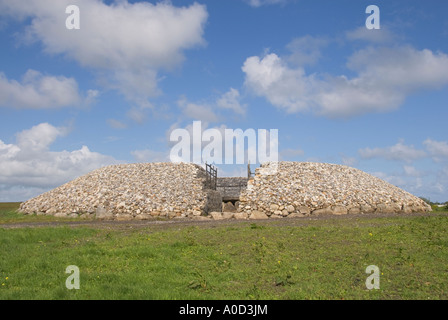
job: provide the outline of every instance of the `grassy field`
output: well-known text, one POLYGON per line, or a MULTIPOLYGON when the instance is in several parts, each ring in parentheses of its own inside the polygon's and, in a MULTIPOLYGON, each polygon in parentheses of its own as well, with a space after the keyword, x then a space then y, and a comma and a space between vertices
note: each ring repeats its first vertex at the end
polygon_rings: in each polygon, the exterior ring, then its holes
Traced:
POLYGON ((26 228, 1 228, 14 222, 57 221, 53 217, 23 216, 13 213, 18 204, 0 204, 0 299, 448 299, 448 214, 440 213, 423 216, 400 215, 392 217, 350 216, 327 219, 287 219, 271 221, 253 221, 153 224, 112 227, 72 227, 66 226, 26 228), (380 289, 367 290, 365 282, 368 276, 365 271, 368 265, 377 265, 380 271, 380 289), (80 290, 66 289, 66 268, 75 264, 80 270, 80 290))
POLYGON ((53 216, 47 215, 27 215, 19 214, 15 211, 19 208, 20 203, 16 202, 0 202, 0 224, 11 223, 37 222, 65 221, 70 221, 76 219, 66 218, 57 218, 53 216))

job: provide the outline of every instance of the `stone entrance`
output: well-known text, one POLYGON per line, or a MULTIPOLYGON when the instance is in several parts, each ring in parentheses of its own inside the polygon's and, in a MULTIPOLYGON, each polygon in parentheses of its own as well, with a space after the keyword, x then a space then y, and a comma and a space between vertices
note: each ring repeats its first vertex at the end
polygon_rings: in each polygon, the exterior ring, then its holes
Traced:
POLYGON ((242 177, 225 177, 217 179, 217 185, 216 190, 221 193, 222 200, 226 202, 232 202, 239 201, 240 193, 241 191, 246 189, 247 187, 248 178, 242 177))
POLYGON ((223 207, 222 210, 224 212, 236 212, 238 208, 239 204, 240 196, 241 191, 246 190, 247 186, 248 178, 242 177, 225 177, 217 179, 217 186, 216 190, 221 194, 223 207))

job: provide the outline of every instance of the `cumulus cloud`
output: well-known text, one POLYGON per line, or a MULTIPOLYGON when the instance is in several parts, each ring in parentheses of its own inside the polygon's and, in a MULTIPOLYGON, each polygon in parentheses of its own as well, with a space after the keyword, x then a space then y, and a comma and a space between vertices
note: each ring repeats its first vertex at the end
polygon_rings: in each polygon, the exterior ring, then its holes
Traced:
POLYGON ((255 93, 260 96, 264 96, 270 103, 277 107, 284 109, 288 112, 298 112, 308 110, 312 101, 310 93, 313 87, 318 87, 314 83, 313 77, 307 77, 303 68, 292 69, 288 67, 286 63, 276 54, 272 53, 261 58, 257 56, 249 57, 245 62, 241 70, 246 74, 245 85, 255 93))
POLYGON ((413 166, 407 165, 406 165, 402 167, 406 176, 410 176, 417 177, 421 176, 422 173, 413 166))
POLYGON ((54 76, 44 75, 37 71, 31 69, 26 72, 21 81, 6 78, 5 73, 0 73, 0 107, 7 107, 21 109, 35 109, 56 108, 72 106, 77 106, 91 103, 98 94, 97 90, 89 90, 84 96, 79 92, 77 83, 75 79, 62 76, 54 76))
POLYGON ((382 158, 389 160, 393 160, 409 162, 418 159, 425 157, 427 155, 425 151, 417 149, 411 145, 409 146, 404 144, 403 141, 399 141, 396 145, 388 147, 382 148, 366 148, 358 150, 358 152, 363 159, 382 158))
MULTIPOLYGON (((438 88, 444 85, 448 84, 448 55, 441 52, 434 53, 429 49, 417 50, 408 46, 390 48, 386 47, 377 48, 371 47, 358 51, 349 58, 347 65, 350 69, 359 73, 359 77, 354 80, 363 81, 367 84, 378 86, 380 81, 384 87, 390 86, 404 94, 408 94, 419 89, 438 88)), ((383 89, 383 87, 378 88, 383 89)))
MULTIPOLYGON (((448 160, 448 141, 438 141, 427 138, 422 144, 425 146, 426 150, 417 149, 412 145, 405 145, 403 141, 399 141, 396 145, 382 148, 365 148, 357 150, 362 159, 382 158, 389 160, 394 160, 410 162, 421 158, 430 157, 436 162, 448 160)), ((415 175, 417 172, 413 166, 404 166, 405 173, 409 175, 415 175)))
POLYGON ((448 160, 448 142, 446 141, 437 141, 430 139, 426 139, 423 143, 435 162, 439 162, 444 160, 448 160))
POLYGON ((434 201, 446 201, 446 190, 448 179, 448 167, 437 167, 437 164, 429 170, 422 170, 413 165, 413 161, 424 159, 432 159, 436 162, 445 165, 448 159, 448 141, 436 141, 431 139, 427 139, 422 143, 425 149, 418 149, 411 145, 406 145, 403 141, 399 141, 396 145, 382 148, 366 148, 358 150, 361 159, 369 159, 378 158, 393 161, 405 162, 405 164, 394 172, 387 173, 383 172, 373 172, 374 175, 400 187, 418 196, 430 197, 434 201))
POLYGON ((134 103, 142 103, 159 93, 158 85, 158 73, 162 70, 170 70, 180 64, 184 59, 183 50, 204 44, 203 33, 208 14, 205 6, 197 3, 182 7, 176 7, 168 1, 152 4, 148 2, 130 3, 126 0, 117 1, 107 4, 99 0, 58 0, 30 0, 25 2, 17 1, 0 0, 0 15, 30 21, 21 37, 30 41, 40 41, 44 51, 50 54, 61 54, 94 71, 101 83, 105 86, 118 90, 134 103), (80 9, 80 29, 68 30, 65 26, 66 15, 65 8, 69 5, 77 5, 80 9))
POLYGON ((24 130, 16 134, 17 145, 21 150, 25 150, 27 152, 36 152, 47 151, 49 147, 58 137, 62 137, 68 133, 68 128, 64 127, 55 127, 47 123, 42 123, 31 128, 24 130))
POLYGON ((58 139, 68 134, 68 128, 64 127, 56 127, 48 123, 41 123, 29 129, 24 130, 16 134, 16 142, 8 144, 0 140, 0 189, 2 189, 2 194, 1 201, 12 201, 5 198, 6 194, 13 194, 11 190, 20 190, 20 194, 36 196, 38 191, 47 190, 62 184, 99 167, 120 162, 113 158, 113 157, 90 151, 86 145, 77 150, 69 151, 65 150, 61 151, 54 151, 50 150, 50 146, 58 139))
POLYGON ((238 114, 243 115, 246 113, 247 105, 243 104, 240 103, 240 94, 238 90, 233 88, 230 88, 230 90, 222 95, 216 102, 216 104, 219 108, 232 110, 233 111, 238 114))
POLYGON ((401 172, 371 172, 369 173, 407 191, 417 196, 422 196, 426 198, 429 198, 433 201, 446 201, 447 179, 441 180, 440 177, 443 173, 438 170, 422 172, 411 166, 405 166, 401 172))
POLYGON ((218 119, 218 117, 214 111, 212 106, 207 104, 200 104, 189 102, 185 97, 181 97, 177 103, 179 107, 182 111, 184 115, 191 119, 196 120, 207 122, 216 122, 218 119))
MULTIPOLYGON (((298 61, 302 61, 302 65, 291 67, 291 57, 283 58, 272 52, 261 57, 255 56, 247 58, 241 69, 245 74, 245 86, 255 94, 264 97, 273 105, 290 113, 309 112, 328 117, 349 117, 368 113, 387 112, 397 109, 409 95, 422 90, 437 89, 448 84, 448 55, 441 52, 435 53, 428 49, 418 50, 408 46, 382 47, 371 46, 357 51, 348 58, 346 64, 347 68, 354 76, 307 73, 303 64, 315 62, 310 56, 299 51, 298 61)), ((309 50, 319 52, 316 45, 309 50)), ((301 42, 311 42, 309 38, 301 42)))
POLYGON ((177 101, 177 105, 183 114, 188 118, 195 120, 199 120, 207 123, 216 122, 224 116, 218 112, 221 111, 228 110, 238 115, 242 116, 246 115, 247 105, 241 103, 241 97, 239 91, 231 87, 229 90, 214 100, 210 101, 190 102, 185 96, 181 96, 177 101))
POLYGON ((398 166, 391 165, 391 169, 395 167, 391 172, 373 172, 372 174, 395 185, 400 187, 413 194, 419 196, 423 196, 434 201, 446 201, 446 191, 448 180, 448 169, 445 165, 448 158, 448 142, 444 141, 436 141, 431 139, 427 139, 422 143, 425 149, 418 149, 411 145, 406 145, 402 140, 392 146, 380 148, 366 148, 358 150, 361 159, 370 159, 377 158, 392 161, 399 161, 398 166), (436 164, 429 169, 420 169, 414 165, 414 161, 421 160, 426 160, 431 159, 445 167, 436 164), (400 163, 405 161, 405 165, 400 163))
POLYGON ((286 47, 291 52, 290 56, 286 58, 287 61, 296 65, 300 66, 309 65, 313 65, 322 57, 321 50, 331 42, 327 38, 321 37, 315 37, 308 35, 305 36, 293 39, 286 47))

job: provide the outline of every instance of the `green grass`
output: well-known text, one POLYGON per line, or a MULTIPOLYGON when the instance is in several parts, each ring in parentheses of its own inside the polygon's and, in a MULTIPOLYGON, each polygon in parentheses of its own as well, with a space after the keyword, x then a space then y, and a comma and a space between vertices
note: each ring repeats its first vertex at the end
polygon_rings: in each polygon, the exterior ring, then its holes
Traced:
POLYGON ((17 211, 20 205, 20 202, 0 202, 0 225, 6 223, 13 223, 36 222, 40 222, 61 221, 65 221, 76 220, 69 218, 57 218, 53 216, 49 215, 26 215, 18 213, 17 211))
POLYGON ((448 208, 447 206, 441 207, 436 206, 438 205, 432 205, 431 207, 434 213, 435 212, 439 212, 448 213, 448 208))
MULTIPOLYGON (((149 225, 124 229, 52 227, 4 229, 0 227, 0 299, 448 299, 448 216, 443 214, 426 216, 401 216, 381 218, 360 217, 319 220, 299 219, 262 222, 218 223, 149 225), (379 266, 380 274, 380 290, 367 290, 365 284, 368 275, 364 271, 369 264, 379 266), (71 264, 80 268, 80 290, 69 290, 64 286, 68 275, 64 271, 71 264)), ((0 220, 12 213, 2 210, 0 220)))

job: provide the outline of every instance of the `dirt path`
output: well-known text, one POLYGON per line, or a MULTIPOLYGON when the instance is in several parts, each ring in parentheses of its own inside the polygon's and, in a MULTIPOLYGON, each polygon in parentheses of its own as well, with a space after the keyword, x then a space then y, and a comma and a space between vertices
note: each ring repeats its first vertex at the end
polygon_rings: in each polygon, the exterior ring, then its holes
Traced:
POLYGON ((129 229, 142 228, 152 226, 157 226, 163 228, 167 228, 175 226, 195 226, 214 227, 227 224, 231 225, 245 223, 252 224, 250 223, 265 224, 283 226, 304 226, 310 224, 310 221, 321 220, 356 219, 371 219, 385 217, 401 217, 448 216, 446 213, 415 213, 403 215, 391 214, 379 214, 351 214, 338 216, 336 215, 329 215, 313 216, 298 218, 268 219, 262 220, 237 220, 233 219, 229 220, 207 220, 203 221, 195 220, 141 220, 119 221, 113 220, 109 221, 99 220, 59 221, 37 222, 15 222, 0 224, 0 228, 7 229, 27 228, 48 227, 81 227, 107 229, 129 229))

